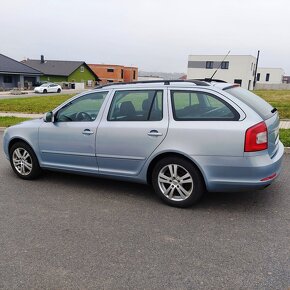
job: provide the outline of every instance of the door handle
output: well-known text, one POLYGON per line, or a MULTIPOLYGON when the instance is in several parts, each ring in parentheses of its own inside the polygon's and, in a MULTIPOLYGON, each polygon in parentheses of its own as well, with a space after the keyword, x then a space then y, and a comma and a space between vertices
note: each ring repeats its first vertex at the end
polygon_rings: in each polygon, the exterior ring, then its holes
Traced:
POLYGON ((164 133, 160 133, 156 130, 152 130, 146 134, 149 136, 162 136, 163 134, 164 133))
POLYGON ((82 133, 84 135, 91 135, 95 133, 89 129, 85 129, 82 133))

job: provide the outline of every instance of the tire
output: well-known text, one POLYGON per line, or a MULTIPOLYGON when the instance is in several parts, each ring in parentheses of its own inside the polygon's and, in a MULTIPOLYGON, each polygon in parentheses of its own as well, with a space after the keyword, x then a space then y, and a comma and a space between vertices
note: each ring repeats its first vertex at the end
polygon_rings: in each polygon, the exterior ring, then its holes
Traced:
POLYGON ((60 87, 57 91, 57 93, 60 93, 61 91, 60 87))
POLYGON ((40 168, 38 160, 32 148, 27 144, 23 142, 16 142, 11 148, 9 153, 10 155, 10 163, 14 172, 15 172, 17 176, 23 179, 27 180, 31 180, 37 178, 41 173, 41 168, 40 168))
POLYGON ((171 157, 160 160, 156 165, 153 170, 152 175, 152 184, 155 191, 158 196, 166 203, 172 206, 177 207, 183 207, 183 208, 192 206, 195 203, 201 198, 205 190, 204 181, 199 171, 190 161, 177 157, 171 157))
POLYGON ((44 88, 43 93, 46 94, 47 92, 46 88, 45 90, 44 88))

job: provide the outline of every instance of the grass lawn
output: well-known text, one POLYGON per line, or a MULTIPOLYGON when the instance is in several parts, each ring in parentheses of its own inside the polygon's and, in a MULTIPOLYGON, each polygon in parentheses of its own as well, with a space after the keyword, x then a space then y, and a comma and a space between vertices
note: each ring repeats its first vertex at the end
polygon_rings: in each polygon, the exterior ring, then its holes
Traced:
POLYGON ((57 95, 49 95, 32 97, 26 98, 4 99, 0 100, 0 112, 10 112, 33 113, 42 113, 50 111, 74 95, 75 94, 59 94, 57 95))
POLYGON ((271 104, 273 107, 277 108, 279 113, 280 119, 290 119, 290 90, 280 90, 282 91, 274 90, 255 90, 254 93, 261 97, 271 104))
POLYGON ((9 117, 0 117, 0 127, 8 127, 24 121, 29 120, 28 118, 9 117))
POLYGON ((285 147, 290 147, 290 129, 280 129, 279 134, 280 139, 282 143, 283 143, 285 147))

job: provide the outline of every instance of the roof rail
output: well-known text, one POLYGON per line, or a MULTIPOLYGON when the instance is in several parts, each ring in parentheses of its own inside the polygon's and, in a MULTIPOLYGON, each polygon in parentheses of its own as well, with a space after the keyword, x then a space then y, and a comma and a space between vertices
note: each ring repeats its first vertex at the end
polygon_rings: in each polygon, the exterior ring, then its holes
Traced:
POLYGON ((187 83, 186 82, 192 83, 199 86, 210 86, 203 80, 195 80, 191 79, 187 80, 181 80, 177 79, 179 80, 161 80, 143 81, 128 82, 112 83, 99 86, 94 87, 98 89, 114 85, 120 85, 135 84, 158 83, 162 83, 165 85, 170 85, 170 83, 175 82, 187 83))

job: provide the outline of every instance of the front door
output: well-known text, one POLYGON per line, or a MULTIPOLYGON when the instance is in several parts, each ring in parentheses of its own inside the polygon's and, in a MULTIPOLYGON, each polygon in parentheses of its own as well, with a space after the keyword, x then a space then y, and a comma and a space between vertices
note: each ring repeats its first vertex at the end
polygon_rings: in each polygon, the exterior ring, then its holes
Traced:
POLYGON ((42 162, 44 167, 66 169, 71 171, 96 172, 97 170, 97 165, 95 153, 95 138, 100 116, 99 112, 101 108, 107 92, 95 92, 93 93, 86 94, 70 102, 65 105, 55 113, 55 118, 54 122, 44 123, 39 130, 39 146, 42 162))
POLYGON ((164 139, 167 133, 168 123, 168 119, 166 91, 161 90, 119 90, 114 92, 110 107, 106 109, 102 120, 97 131, 96 146, 97 159, 100 173, 110 175, 137 175, 148 158, 153 153, 156 148, 164 139))

